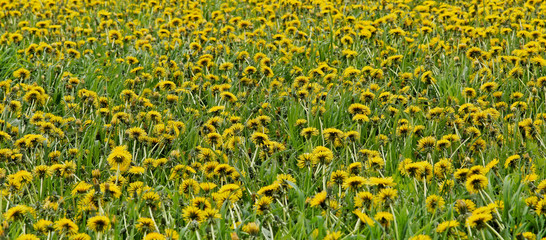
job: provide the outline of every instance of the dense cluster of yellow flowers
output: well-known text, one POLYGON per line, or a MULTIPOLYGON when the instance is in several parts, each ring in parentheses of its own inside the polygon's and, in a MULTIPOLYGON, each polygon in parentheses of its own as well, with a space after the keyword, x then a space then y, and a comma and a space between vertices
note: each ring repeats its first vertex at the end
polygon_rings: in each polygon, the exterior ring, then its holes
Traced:
POLYGON ((156 239, 340 239, 344 237, 378 239, 538 239, 546 237, 546 166, 545 124, 546 118, 546 4, 541 0, 471 0, 430 1, 410 0, 352 1, 330 0, 143 0, 0 0, 0 233, 0 239, 156 239))

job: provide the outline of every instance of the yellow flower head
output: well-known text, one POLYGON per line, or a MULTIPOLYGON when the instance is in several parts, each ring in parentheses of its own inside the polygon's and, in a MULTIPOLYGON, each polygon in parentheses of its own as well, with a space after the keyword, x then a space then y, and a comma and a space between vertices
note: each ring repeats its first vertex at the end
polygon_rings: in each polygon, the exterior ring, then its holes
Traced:
POLYGON ((119 147, 115 147, 109 155, 107 159, 107 160, 111 167, 111 170, 118 170, 122 172, 124 172, 128 170, 130 166, 132 160, 132 156, 130 152, 127 151, 127 146, 117 146, 119 147))

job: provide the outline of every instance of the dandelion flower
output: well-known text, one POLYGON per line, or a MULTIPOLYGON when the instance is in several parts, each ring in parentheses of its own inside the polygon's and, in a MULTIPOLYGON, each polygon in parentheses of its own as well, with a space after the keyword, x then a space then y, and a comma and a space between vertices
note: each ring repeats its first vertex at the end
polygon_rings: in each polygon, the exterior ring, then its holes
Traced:
POLYGON ((466 182, 466 189, 471 193, 476 193, 484 189, 488 184, 488 178, 483 175, 472 175, 466 182))
POLYGON ((153 232, 148 234, 142 239, 145 240, 166 240, 167 238, 162 234, 155 232, 153 232))
POLYGON ((379 222, 382 226, 386 228, 387 227, 391 224, 389 223, 394 220, 394 216, 391 213, 387 212, 378 212, 374 217, 375 220, 379 222))
POLYGON ((449 230, 449 229, 458 227, 460 225, 458 221, 451 220, 453 221, 447 221, 440 223, 436 229, 437 234, 438 233, 442 233, 449 230))
POLYGON ((414 236, 408 239, 411 240, 432 240, 432 238, 430 236, 422 234, 421 234, 414 236))
POLYGON ((472 228, 481 229, 482 229, 487 226, 486 225, 488 221, 492 220, 492 215, 489 213, 482 213, 478 214, 473 214, 469 217, 468 217, 466 221, 466 225, 472 228))
POLYGON ((312 199, 310 203, 311 207, 320 206, 322 207, 324 204, 327 198, 327 192, 325 191, 323 191, 315 195, 312 199))
POLYGON ((273 201, 274 200, 270 197, 269 197, 266 196, 262 197, 256 202, 254 206, 258 215, 261 215, 268 211, 270 207, 270 205, 273 201))
POLYGON ((156 226, 154 221, 150 218, 146 218, 142 217, 137 220, 137 222, 136 227, 138 231, 143 232, 151 232, 156 230, 156 226))
POLYGON ((445 202, 443 198, 437 195, 429 195, 431 196, 427 197, 426 202, 427 211, 431 213, 433 213, 444 208, 445 202))
POLYGON ((15 239, 17 240, 37 240, 41 239, 36 236, 37 235, 31 234, 24 234, 20 235, 20 236, 15 239))
POLYGON ((355 210, 352 212, 356 215, 357 215, 361 222, 362 222, 372 227, 375 226, 375 223, 372 218, 371 218, 366 214, 360 211, 356 210, 355 210))
POLYGON ((194 221, 198 222, 202 222, 204 219, 204 212, 200 209, 196 207, 192 206, 188 206, 182 210, 184 219, 187 223, 194 221))
POLYGON ((108 217, 104 216, 97 216, 90 218, 87 223, 87 227, 93 231, 98 232, 103 232, 107 231, 110 227, 110 220, 108 217))
POLYGON ((127 151, 127 146, 117 146, 119 147, 115 147, 109 155, 107 159, 107 160, 110 165, 112 170, 116 170, 119 169, 119 171, 124 172, 128 170, 130 166, 132 160, 132 156, 130 152, 127 151))
POLYGON ((246 224, 242 227, 242 231, 247 233, 248 234, 252 236, 257 236, 260 231, 260 229, 259 225, 254 222, 249 222, 251 223, 246 224))
POLYGON ((63 218, 54 222, 54 227, 56 231, 60 234, 67 234, 71 235, 77 233, 79 229, 78 225, 76 225, 72 220, 65 218, 63 218))

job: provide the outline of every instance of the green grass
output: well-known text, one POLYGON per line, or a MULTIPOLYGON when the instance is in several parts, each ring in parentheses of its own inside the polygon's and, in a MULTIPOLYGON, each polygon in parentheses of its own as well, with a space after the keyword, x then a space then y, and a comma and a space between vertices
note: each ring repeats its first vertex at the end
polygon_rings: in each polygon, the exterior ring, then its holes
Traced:
POLYGON ((40 239, 148 239, 157 231, 169 239, 407 239, 458 239, 457 235, 480 239, 538 239, 545 237, 543 205, 546 144, 544 130, 546 90, 543 28, 545 13, 538 1, 491 2, 484 2, 376 1, 175 1, 96 1, 42 2, 44 3, 0 2, 0 223, 0 239, 34 239, 28 233, 40 239), (131 170, 119 170, 111 160, 116 146, 126 146, 131 170), (486 177, 488 182, 477 193, 467 186, 466 170, 486 177), (301 168, 298 163, 307 152, 318 158, 322 146, 332 157, 301 168), (369 121, 357 123, 349 109, 357 104, 370 108, 369 121), (97 231, 87 223, 100 214, 111 220, 104 232, 97 231), (363 191, 374 195, 369 206, 359 207, 356 198, 363 191), (188 183, 217 185, 210 190, 182 191, 188 183), (489 227, 469 224, 480 212, 489 217, 489 227), (79 228, 71 232, 56 225, 65 217, 79 228), (436 145, 451 133, 460 138, 444 148, 436 145), (151 218, 158 229, 137 227, 139 220, 151 218), (436 231, 445 221, 456 221, 459 225, 443 232, 436 231), (380 199, 386 188, 397 190, 391 202, 380 199), (434 210, 426 203, 436 195, 445 201, 434 210), (255 206, 261 197, 272 197, 262 213, 255 206), (371 225, 360 222, 355 209, 374 219, 371 225), (259 131, 269 138, 263 145, 250 137, 259 131), (205 201, 194 216, 189 215, 194 200, 205 201), (473 201, 475 210, 457 207, 461 200, 473 201), (300 133, 309 126, 319 133, 307 138, 300 133), (489 92, 482 90, 483 84, 497 82, 498 88, 489 92), (114 43, 108 34, 119 31, 123 39, 114 43), (140 137, 130 138, 127 129, 141 129, 140 137), (451 165, 446 170, 436 168, 445 157, 451 165), (426 71, 432 72, 433 83, 421 81, 426 71), (236 102, 221 98, 221 92, 233 93, 236 102), (42 232, 36 224, 41 220, 52 221, 42 232), (327 134, 339 129, 343 134, 331 141, 327 134), (362 168, 350 174, 349 165, 360 162, 362 168), (422 147, 427 136, 434 137, 431 148, 422 147), (211 143, 212 133, 220 134, 221 144, 211 143), (189 167, 173 180, 174 168, 189 167), (71 193, 81 183, 90 184, 79 193, 71 193), (360 98, 367 91, 375 95, 369 102, 360 98), (505 166, 506 159, 520 155, 512 166, 505 166), (336 183, 330 179, 341 171, 345 177, 336 183), (175 89, 162 89, 159 83, 174 83, 175 89), (418 167, 414 174, 404 160, 408 159, 418 167), (360 134, 353 141, 345 136, 353 130, 360 134), (429 116, 434 108, 444 109, 438 117, 429 116), (275 73, 271 77, 260 72, 267 66, 275 73), (470 51, 479 50, 482 56, 471 60, 470 51), (354 57, 343 56, 344 49, 357 52, 354 57), (222 70, 220 64, 233 62, 233 68, 222 70), (137 64, 126 63, 129 56, 139 59, 137 64), (119 196, 104 190, 119 187, 119 196), (386 223, 375 217, 392 214, 386 223), (403 37, 390 32, 395 29, 403 29, 403 37), (499 56, 490 54, 495 47, 501 47, 499 56), (475 97, 465 93, 469 87, 476 91, 475 97), (215 106, 225 107, 219 112, 208 112, 215 106), (257 73, 244 72, 250 66, 257 68, 257 73), (357 187, 348 187, 353 180, 362 182, 357 187), (409 129, 407 134, 399 133, 404 124, 409 129), (77 43, 73 50, 66 46, 69 41, 77 43), (68 54, 72 50, 79 51, 79 58, 68 54), (247 58, 237 59, 241 52, 249 53, 247 58), (135 93, 126 99, 123 93, 129 90, 135 93), (377 182, 393 180, 387 187, 377 182), (268 63, 261 62, 258 55, 269 59, 268 63), (42 46, 52 52, 35 51, 42 46), (519 67, 522 74, 509 73, 519 67), (38 166, 48 169, 40 175, 38 166), (218 213, 203 217, 205 211, 218 213), (316 197, 326 191, 326 199, 316 197), (400 60, 387 60, 401 54, 400 60), (257 124, 264 116, 270 120, 257 124), (477 137, 468 132, 479 130, 477 137), (199 43, 199 50, 189 48, 199 43), (220 191, 230 186, 238 189, 220 191), (29 73, 18 76, 21 69, 29 73), (527 106, 515 107, 519 101, 527 106), (204 57, 210 65, 201 64, 204 57), (159 33, 168 30, 168 37, 159 33))

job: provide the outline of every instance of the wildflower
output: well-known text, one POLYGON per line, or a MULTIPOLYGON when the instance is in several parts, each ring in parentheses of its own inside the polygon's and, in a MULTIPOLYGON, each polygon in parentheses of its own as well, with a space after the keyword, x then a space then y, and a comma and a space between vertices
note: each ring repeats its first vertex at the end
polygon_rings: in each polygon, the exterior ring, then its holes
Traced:
POLYGON ((355 104, 351 104, 349 108, 349 112, 354 115, 359 114, 369 115, 371 114, 371 110, 366 106, 362 104, 354 103, 355 104))
POLYGON ((37 240, 41 239, 36 236, 37 235, 31 234, 24 234, 20 235, 20 236, 15 239, 17 240, 37 240))
POLYGON ((427 197, 426 202, 427 211, 431 213, 435 213, 439 208, 440 210, 444 208, 445 202, 443 198, 437 195, 429 195, 431 196, 427 197))
POLYGON ((479 138, 474 141, 474 143, 470 146, 470 150, 474 152, 480 152, 486 149, 487 142, 481 138, 479 138))
POLYGON ((492 215, 489 213, 481 213, 479 214, 473 214, 469 217, 467 218, 466 223, 467 226, 478 229, 483 229, 486 225, 488 221, 492 220, 492 215))
POLYGON ((344 135, 342 131, 334 128, 328 128, 323 131, 324 138, 329 141, 334 142, 339 139, 343 138, 343 134, 344 135))
POLYGON ((120 187, 114 184, 104 183, 100 185, 101 192, 103 192, 104 193, 106 197, 112 197, 117 199, 118 198, 121 196, 121 192, 120 187))
POLYGON ((353 162, 355 163, 351 163, 348 167, 348 170, 347 170, 350 175, 358 175, 360 172, 362 168, 362 163, 360 162, 353 162))
POLYGON ((515 166, 516 166, 521 158, 520 155, 516 155, 518 154, 514 155, 513 155, 507 158, 504 165, 506 169, 507 168, 511 168, 515 166))
POLYGON ((204 219, 204 212, 200 209, 196 207, 192 206, 188 206, 182 210, 184 219, 187 223, 194 221, 198 222, 202 222, 204 219))
POLYGON ((421 138, 418 142, 417 148, 422 151, 426 151, 430 150, 434 148, 436 144, 436 139, 433 137, 429 136, 427 137, 421 138))
POLYGON ((534 233, 530 232, 525 232, 520 235, 526 240, 536 240, 536 235, 534 233))
POLYGON ((352 119, 354 121, 360 124, 362 124, 366 122, 369 122, 370 121, 369 117, 363 114, 355 114, 352 119))
POLYGON ((443 150, 449 148, 451 146, 451 142, 449 140, 445 139, 441 139, 436 142, 436 146, 438 150, 443 150))
MULTIPOLYGON (((372 193, 368 192, 358 192, 354 198, 354 202, 356 207, 369 208, 372 204, 374 199, 374 195, 372 193)), ((381 199, 380 200, 381 202, 386 201, 384 197, 381 199)))
POLYGON ((162 234, 155 232, 153 232, 148 234, 142 239, 145 240, 166 240, 167 238, 162 234))
POLYGON ((498 88, 498 84, 495 82, 487 82, 483 84, 482 84, 480 88, 481 91, 487 92, 491 92, 497 89, 498 88))
POLYGON ((207 143, 211 144, 212 145, 222 145, 222 136, 220 134, 216 133, 209 133, 208 135, 207 133, 206 139, 207 143))
POLYGON ((278 174, 276 178, 277 182, 279 182, 280 185, 285 188, 291 188, 293 187, 289 184, 288 184, 289 182, 295 184, 297 183, 297 180, 289 174, 278 174))
POLYGON ((366 214, 360 211, 356 210, 355 210, 352 212, 356 215, 357 215, 361 222, 362 222, 372 227, 375 226, 375 222, 366 214))
POLYGON ((122 38, 122 34, 119 31, 115 30, 110 30, 108 34, 108 39, 110 39, 110 41, 120 40, 122 38))
POLYGON ((133 127, 135 128, 131 128, 127 129, 125 133, 130 139, 135 140, 139 140, 148 135, 147 134, 143 129, 142 129, 138 127, 133 127))
POLYGON ((114 170, 118 170, 122 172, 124 172, 128 170, 130 166, 132 160, 132 156, 127 150, 127 146, 117 146, 119 147, 115 147, 109 155, 107 159, 108 163, 110 164, 112 168, 110 169, 114 170))
POLYGON ((22 184, 27 184, 31 182, 32 182, 33 177, 31 173, 27 171, 23 170, 16 172, 14 176, 15 180, 22 184))
POLYGON ((455 184, 456 183, 452 180, 445 180, 441 182, 440 187, 440 192, 443 193, 444 193, 452 191, 455 184))
POLYGON ((266 196, 262 197, 256 202, 254 206, 258 215, 262 215, 269 210, 271 202, 272 204, 273 199, 270 197, 269 197, 266 196))
POLYGON ((430 71, 426 71, 428 72, 423 73, 423 75, 421 75, 421 81, 426 84, 429 85, 427 84, 432 84, 436 83, 436 79, 433 77, 432 76, 432 72, 430 71))
POLYGON ((220 219, 221 217, 221 216, 218 209, 210 208, 206 208, 208 209, 203 210, 203 216, 205 221, 209 221, 209 222, 214 220, 215 219, 220 219))
POLYGON ((380 204, 389 205, 393 204, 398 194, 397 190, 393 188, 385 188, 381 189, 375 198, 375 201, 380 204))
POLYGON ((191 179, 186 179, 180 184, 179 191, 182 194, 187 194, 191 193, 195 194, 199 193, 200 187, 199 183, 195 180, 190 178, 191 179))
POLYGON ((267 135, 263 133, 258 132, 254 132, 251 137, 251 140, 257 145, 262 145, 266 143, 269 139, 267 135))
POLYGON ((60 234, 67 234, 71 235, 77 233, 79 229, 79 227, 71 220, 66 218, 62 218, 54 222, 54 227, 56 231, 60 234))
POLYGON ((248 234, 252 236, 257 236, 260 231, 260 227, 255 222, 251 222, 247 224, 246 224, 242 227, 242 231, 247 233, 248 234))
POLYGON ((38 165, 40 166, 36 166, 33 171, 33 174, 39 178, 44 178, 47 174, 48 176, 49 171, 49 167, 46 165, 38 165))
POLYGON ((312 136, 316 136, 320 133, 319 132, 316 128, 310 127, 302 129, 300 135, 308 139, 312 136))
POLYGON ((463 89, 463 95, 468 98, 472 98, 476 97, 476 91, 472 88, 467 88, 463 89))
POLYGON ((203 183, 199 183, 199 188, 204 191, 207 192, 209 192, 217 186, 216 184, 209 182, 205 182, 203 183))
POLYGON ((313 154, 309 153, 302 153, 298 158, 297 162, 297 166, 300 168, 311 167, 315 164, 313 154))
POLYGON ((466 53, 466 56, 470 59, 475 60, 473 59, 481 58, 483 54, 481 50, 480 49, 476 47, 471 47, 473 48, 468 49, 466 53))
POLYGON ((537 201, 535 205, 536 205, 535 210, 537 215, 545 215, 546 213, 546 199, 542 199, 539 201, 537 201))
POLYGON ((378 212, 374 217, 375 220, 377 221, 385 228, 389 227, 390 223, 390 222, 394 220, 394 218, 392 214, 388 212, 378 212))
POLYGON ((131 166, 128 171, 129 174, 134 175, 140 175, 144 174, 145 170, 145 168, 137 166, 131 166))
POLYGON ((467 190, 471 193, 476 193, 482 190, 486 187, 488 183, 488 179, 484 175, 478 174, 479 175, 474 175, 470 176, 466 182, 466 186, 467 190))
POLYGON ((13 77, 16 78, 21 79, 25 79, 25 80, 29 78, 31 74, 29 70, 22 68, 20 68, 13 72, 13 77))
POLYGON ((238 101, 238 99, 234 94, 230 92, 225 91, 221 93, 220 92, 220 96, 223 100, 233 103, 238 101))
POLYGON ((50 232, 54 230, 53 223, 54 222, 44 219, 39 219, 33 226, 34 230, 41 233, 42 234, 46 235, 50 232))
POLYGON ((451 220, 453 221, 445 221, 439 224, 437 228, 436 227, 436 232, 438 233, 442 233, 449 230, 449 229, 458 227, 460 225, 458 221, 457 221, 451 220))
POLYGON ((408 239, 411 240, 432 240, 432 238, 430 236, 422 234, 421 234, 414 236, 408 239))
POLYGON ((8 221, 17 221, 22 220, 25 216, 29 216, 31 217, 35 215, 36 214, 33 208, 23 205, 19 205, 12 207, 9 209, 3 214, 4 218, 8 221))
POLYGON ((476 175, 476 174, 485 175, 487 173, 487 169, 484 167, 480 165, 476 165, 476 166, 471 167, 468 172, 469 176, 476 175))
POLYGON ((456 201, 455 207, 456 211, 460 214, 466 214, 466 213, 474 211, 476 206, 475 203, 468 199, 460 199, 456 201))
POLYGON ((327 198, 327 192, 325 191, 323 191, 315 195, 312 199, 310 203, 311 207, 319 206, 324 207, 325 202, 327 198))
POLYGON ((412 130, 411 126, 407 125, 402 125, 397 128, 397 135, 404 137, 409 135, 409 134, 412 130))
POLYGON ((453 169, 452 168, 452 164, 449 160, 444 158, 445 159, 442 159, 434 165, 434 173, 438 178, 442 179, 446 177, 446 175, 451 173, 453 169))
POLYGON ((325 240, 337 240, 341 239, 341 234, 342 236, 341 232, 337 231, 339 232, 335 232, 329 233, 322 239, 325 240))
POLYGON ((110 220, 108 217, 98 215, 100 216, 96 216, 89 219, 87 223, 87 227, 93 231, 98 232, 103 232, 107 231, 110 227, 110 220))
POLYGON ((405 168, 405 172, 408 176, 418 179, 416 180, 421 180, 425 178, 428 180, 432 177, 432 167, 428 162, 422 161, 420 162, 414 162, 406 164, 404 168, 405 168))
POLYGON ((335 183, 339 185, 343 184, 347 178, 348 177, 348 173, 342 170, 338 170, 334 172, 333 172, 330 177, 330 181, 335 183))
POLYGON ((391 177, 381 178, 371 177, 369 180, 369 184, 377 186, 380 189, 382 189, 386 187, 392 187, 396 186, 396 183, 395 183, 393 178, 391 177))
POLYGON ((348 188, 350 190, 357 190, 364 185, 368 181, 364 178, 359 176, 354 176, 346 179, 343 184, 343 188, 346 189, 348 188))
POLYGON ((355 142, 359 140, 360 138, 360 133, 356 131, 349 131, 345 133, 345 135, 346 139, 350 142, 355 142))
POLYGON ((93 239, 87 234, 85 233, 77 233, 79 234, 75 234, 70 237, 70 240, 89 240, 93 239))
POLYGON ((156 230, 156 226, 154 222, 151 218, 146 218, 142 217, 138 219, 137 218, 137 222, 136 227, 138 231, 143 232, 151 232, 156 230))
POLYGON ((152 191, 148 191, 141 196, 142 200, 146 203, 146 205, 152 209, 156 209, 159 206, 160 202, 160 197, 157 193, 152 191))
POLYGON ((313 161, 314 163, 329 164, 333 159, 333 152, 329 149, 325 147, 321 146, 319 146, 315 148, 312 153, 313 161))

